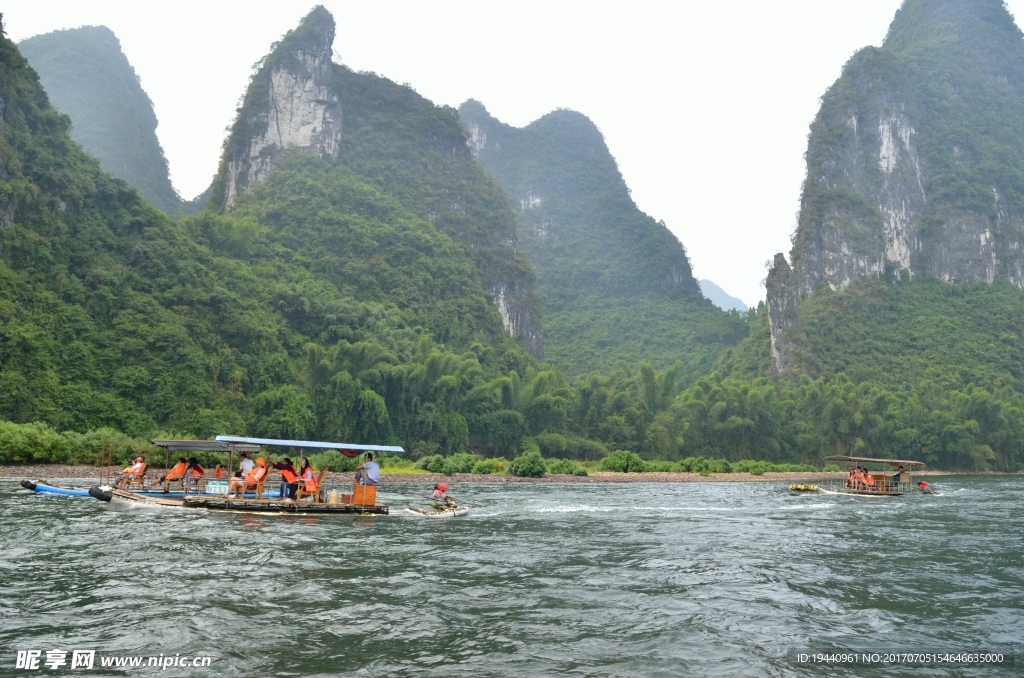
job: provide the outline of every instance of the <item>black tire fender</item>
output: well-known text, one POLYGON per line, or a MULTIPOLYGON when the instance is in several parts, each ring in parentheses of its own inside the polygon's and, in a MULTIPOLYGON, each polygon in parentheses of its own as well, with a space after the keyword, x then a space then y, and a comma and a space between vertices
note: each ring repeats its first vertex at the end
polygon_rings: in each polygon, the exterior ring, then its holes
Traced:
POLYGON ((112 495, 109 490, 105 490, 97 486, 92 486, 89 490, 89 494, 93 497, 101 501, 107 502, 111 502, 112 495))

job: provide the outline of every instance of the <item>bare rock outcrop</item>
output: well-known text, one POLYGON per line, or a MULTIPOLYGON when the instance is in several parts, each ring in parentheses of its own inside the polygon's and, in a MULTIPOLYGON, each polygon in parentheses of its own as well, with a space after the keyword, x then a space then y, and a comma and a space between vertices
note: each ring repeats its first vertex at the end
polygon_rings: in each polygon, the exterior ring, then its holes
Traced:
POLYGON ((1024 139, 1012 131, 1024 122, 1024 38, 1003 5, 985 0, 906 0, 894 19, 882 48, 868 47, 851 57, 838 81, 823 96, 820 111, 812 124, 807 153, 807 174, 791 260, 801 296, 808 296, 822 283, 838 291, 860 276, 883 275, 895 280, 923 277, 958 283, 1003 280, 1024 288, 1024 185, 1017 164, 1024 155, 1024 139))
POLYGON ((252 80, 231 132, 222 163, 220 201, 223 208, 230 207, 237 198, 247 192, 268 174, 280 153, 292 149, 316 153, 322 156, 337 157, 342 133, 342 111, 332 61, 335 24, 332 15, 321 5, 311 11, 296 29, 286 34, 263 61, 252 80))
POLYGON ((796 337, 792 334, 799 331, 798 305, 799 301, 798 284, 791 268, 783 253, 776 253, 772 267, 769 271, 766 281, 767 294, 766 299, 771 340, 771 350, 772 366, 775 373, 780 374, 791 365, 793 356, 792 343, 796 337))

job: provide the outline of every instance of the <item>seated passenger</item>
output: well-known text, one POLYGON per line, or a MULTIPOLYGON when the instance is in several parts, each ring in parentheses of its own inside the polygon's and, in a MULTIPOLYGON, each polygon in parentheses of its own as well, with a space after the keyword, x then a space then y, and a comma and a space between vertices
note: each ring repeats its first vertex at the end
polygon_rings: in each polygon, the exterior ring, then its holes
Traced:
POLYGON ((303 492, 310 494, 316 499, 318 495, 318 479, 307 458, 301 456, 300 461, 299 477, 303 485, 303 492))
POLYGON ((435 485, 432 497, 436 506, 440 505, 445 507, 456 506, 456 499, 448 494, 448 485, 444 483, 439 483, 435 485))
POLYGON ((282 479, 280 487, 279 498, 284 501, 293 501, 298 490, 298 482, 299 476, 294 467, 292 461, 288 458, 284 458, 283 462, 271 463, 272 467, 280 471, 282 479))
POLYGON ((240 478, 245 478, 253 469, 255 465, 252 460, 248 458, 249 453, 246 451, 240 451, 241 460, 239 466, 239 470, 234 473, 235 477, 240 478))
POLYGON ((146 468, 144 457, 140 455, 135 460, 131 467, 124 468, 114 481, 115 486, 119 485, 123 482, 142 482, 144 473, 146 468))
POLYGON ((180 480, 184 474, 188 466, 185 457, 181 457, 176 465, 169 470, 164 476, 160 477, 156 484, 159 484, 180 480))
POLYGON ((190 485, 197 485, 199 481, 205 474, 205 468, 199 463, 197 458, 193 457, 188 460, 188 471, 186 479, 190 485))
POLYGON ((355 484, 376 485, 380 482, 380 470, 378 464, 373 461, 372 453, 366 453, 364 463, 358 467, 355 476, 355 484))
POLYGON ((259 457, 256 461, 253 470, 248 473, 245 478, 236 477, 231 479, 228 486, 228 498, 232 498, 236 492, 244 494, 245 489, 247 485, 255 486, 264 479, 267 473, 266 463, 263 457, 259 457))

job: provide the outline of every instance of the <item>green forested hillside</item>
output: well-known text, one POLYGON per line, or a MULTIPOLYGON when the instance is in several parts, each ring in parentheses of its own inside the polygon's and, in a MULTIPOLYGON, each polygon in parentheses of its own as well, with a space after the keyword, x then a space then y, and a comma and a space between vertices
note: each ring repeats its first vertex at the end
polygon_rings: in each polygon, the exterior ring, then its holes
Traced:
POLYGON ((197 213, 202 203, 181 201, 170 181, 167 162, 156 135, 157 120, 152 103, 142 88, 137 75, 121 50, 120 43, 112 31, 104 26, 86 26, 56 31, 26 39, 19 44, 19 49, 37 73, 54 106, 72 118, 72 138, 98 159, 103 168, 130 184, 152 205, 169 214, 197 213))
POLYGON ((501 318, 484 288, 485 268, 520 267, 520 258, 494 261, 486 226, 511 225, 507 199, 468 157, 457 167, 436 160, 453 149, 449 136, 464 144, 454 113, 431 105, 411 91, 372 75, 341 72, 353 118, 346 141, 354 147, 333 160, 299 152, 283 158, 274 171, 224 215, 211 210, 175 224, 145 203, 125 183, 106 174, 68 135, 69 120, 50 106, 36 76, 9 40, 0 39, 0 96, 4 102, 2 212, 11 219, 3 234, 0 264, 0 417, 16 423, 39 421, 64 431, 109 426, 139 437, 159 431, 200 436, 228 432, 373 442, 398 440, 416 454, 465 450, 514 456, 529 435, 550 455, 597 455, 609 445, 646 449, 653 415, 667 407, 675 390, 674 373, 593 375, 579 390, 568 387, 558 372, 534 363, 503 329, 501 318))
MULTIPOLYGON (((346 106, 346 130, 336 158, 299 151, 282 153, 269 173, 225 211, 217 200, 203 214, 173 222, 108 173, 68 135, 69 119, 56 111, 15 44, 0 38, 0 420, 0 462, 49 457, 9 455, 8 438, 43 430, 30 422, 72 432, 108 427, 132 436, 245 434, 401 443, 415 456, 472 451, 509 458, 534 447, 548 457, 596 458, 617 449, 671 462, 688 456, 818 463, 829 453, 854 452, 919 457, 941 468, 1016 469, 1024 462, 1024 396, 1019 395, 1022 291, 1007 284, 956 286, 934 281, 861 280, 842 292, 815 294, 801 308, 800 375, 768 380, 770 340, 764 305, 745 318, 717 311, 690 291, 682 268, 672 280, 629 268, 660 237, 642 220, 623 239, 625 255, 596 268, 585 257, 578 266, 596 276, 594 297, 573 277, 572 248, 552 245, 541 259, 584 292, 577 321, 608 329, 644 315, 612 302, 618 280, 628 280, 637 307, 651 306, 649 327, 627 326, 573 383, 556 367, 533 360, 507 332, 488 286, 496 279, 530 279, 527 264, 507 242, 516 232, 508 198, 467 153, 455 113, 379 76, 332 66, 346 106), (692 375, 750 328, 749 337, 726 352, 716 373, 692 375), (632 340, 665 362, 622 353, 632 340), (670 335, 685 320, 683 340, 670 335)), ((529 193, 556 216, 578 214, 570 203, 529 193)), ((663 273, 686 261, 680 247, 647 267, 663 273)), ((591 176, 576 164, 560 181, 591 176)), ((114 430, 61 440, 96 441, 114 430)), ((589 258, 604 250, 582 248, 589 258)))
POLYGON ((684 375, 707 370, 725 347, 735 344, 747 334, 743 317, 722 311, 702 297, 683 246, 665 226, 638 210, 598 128, 585 116, 565 109, 551 112, 521 130, 496 121, 479 102, 469 100, 460 107, 460 117, 471 133, 471 144, 479 160, 500 181, 519 206, 519 241, 537 272, 537 289, 543 299, 545 318, 545 358, 575 378, 595 369, 613 369, 647 361, 662 370, 681 360, 684 375))
POLYGON ((1024 461, 1024 357, 1020 351, 1024 334, 1024 291, 1006 283, 957 285, 927 279, 910 283, 863 278, 839 293, 823 288, 799 307, 801 336, 795 338, 794 363, 780 383, 773 382, 767 314, 762 304, 747 340, 724 355, 719 372, 681 396, 675 406, 688 413, 689 439, 698 449, 725 444, 723 451, 733 451, 727 429, 756 457, 793 454, 795 459, 813 458, 820 450, 922 459, 940 467, 1017 469, 1024 461))

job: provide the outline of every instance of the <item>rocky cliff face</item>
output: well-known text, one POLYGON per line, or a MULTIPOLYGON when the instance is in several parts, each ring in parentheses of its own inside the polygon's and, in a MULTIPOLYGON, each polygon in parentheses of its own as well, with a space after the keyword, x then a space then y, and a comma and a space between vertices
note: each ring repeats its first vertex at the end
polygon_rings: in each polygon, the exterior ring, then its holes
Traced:
MULTIPOLYGON (((819 113, 812 124, 807 153, 807 173, 791 260, 799 296, 806 297, 822 284, 839 291, 857 277, 873 275, 898 281, 924 277, 955 283, 1003 280, 1024 287, 1024 176, 1019 170, 1024 157, 1024 38, 1000 0, 905 0, 893 21, 882 48, 864 48, 850 59, 837 82, 825 93, 819 113)), ((789 293, 768 287, 769 300, 789 293)))
POLYGON ((335 25, 332 15, 322 7, 316 7, 302 22, 299 27, 285 35, 264 60, 252 81, 231 132, 222 167, 222 206, 227 207, 265 177, 282 151, 297 149, 316 153, 323 156, 337 157, 342 131, 342 109, 335 81, 332 60, 335 25))
MULTIPOLYGON (((382 206, 392 199, 461 246, 460 266, 468 268, 496 308, 488 311, 489 323, 500 315, 506 331, 519 340, 527 353, 544 360, 539 304, 532 291, 533 273, 524 254, 518 250, 514 215, 508 195, 480 168, 467 147, 463 129, 450 108, 436 106, 408 88, 371 73, 358 73, 331 61, 335 26, 331 13, 319 6, 272 48, 252 79, 226 145, 218 176, 211 188, 210 206, 226 211, 276 169, 287 165, 286 154, 305 162, 311 154, 327 160, 324 170, 376 186, 382 206), (345 107, 345 134, 342 138, 342 101, 345 107)), ((501 330, 486 328, 482 335, 496 339, 501 330)), ((386 233, 380 250, 393 243, 393 234, 386 233)), ((455 328, 466 313, 465 308, 456 314, 455 328)), ((453 281, 466 269, 451 274, 453 281)))
POLYGON ((790 266, 782 253, 775 254, 773 265, 769 272, 766 282, 768 292, 766 301, 771 339, 771 356, 773 369, 777 375, 792 363, 792 342, 797 338, 791 333, 796 332, 799 324, 798 307, 799 298, 797 282, 790 266))

